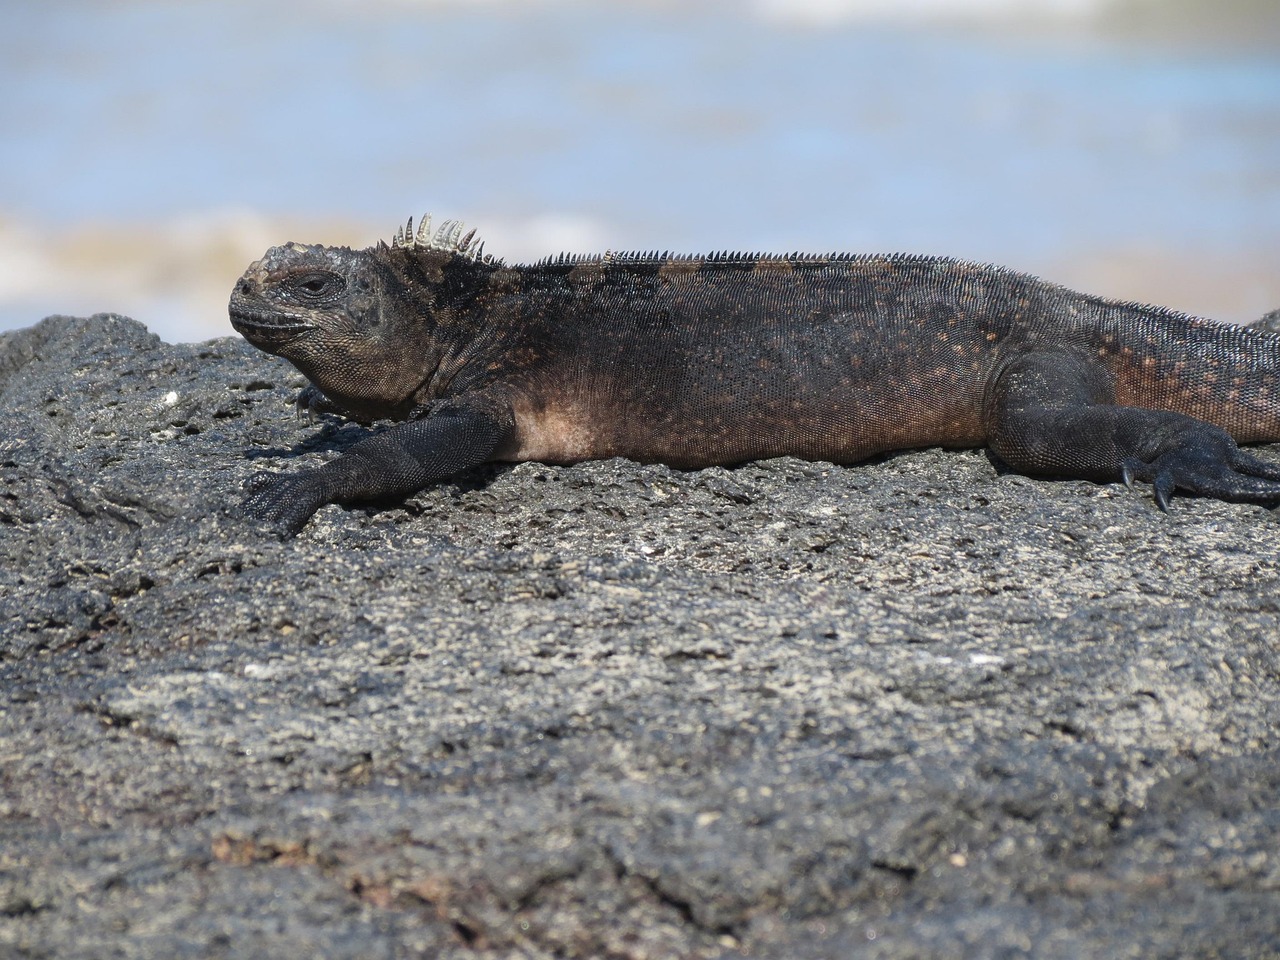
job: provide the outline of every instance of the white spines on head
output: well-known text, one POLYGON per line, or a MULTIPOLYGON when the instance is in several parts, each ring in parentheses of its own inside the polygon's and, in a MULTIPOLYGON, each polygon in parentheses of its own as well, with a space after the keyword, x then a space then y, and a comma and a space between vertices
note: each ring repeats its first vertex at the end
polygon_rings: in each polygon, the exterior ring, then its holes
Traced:
POLYGON ((405 225, 398 228, 391 242, 391 247, 409 250, 428 250, 458 255, 475 262, 495 263, 494 258, 484 255, 484 241, 477 239, 475 229, 466 231, 462 221, 450 220, 442 222, 437 230, 432 232, 430 215, 423 214, 415 232, 411 216, 405 225))

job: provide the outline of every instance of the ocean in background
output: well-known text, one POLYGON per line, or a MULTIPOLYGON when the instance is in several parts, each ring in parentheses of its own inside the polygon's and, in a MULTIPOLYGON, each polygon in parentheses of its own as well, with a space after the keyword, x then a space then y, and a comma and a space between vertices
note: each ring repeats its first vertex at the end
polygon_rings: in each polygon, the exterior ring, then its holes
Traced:
POLYGON ((49 313, 112 310, 131 314, 171 341, 229 334, 225 300, 239 272, 270 245, 287 240, 365 245, 389 234, 412 213, 464 219, 487 239, 487 251, 516 262, 555 253, 621 249, 932 252, 1004 263, 1099 293, 1156 302, 1243 323, 1280 304, 1280 20, 1270 3, 1113 0, 757 0, 753 2, 412 2, 94 2, 6 3, 0 60, 0 329, 29 325, 49 313))

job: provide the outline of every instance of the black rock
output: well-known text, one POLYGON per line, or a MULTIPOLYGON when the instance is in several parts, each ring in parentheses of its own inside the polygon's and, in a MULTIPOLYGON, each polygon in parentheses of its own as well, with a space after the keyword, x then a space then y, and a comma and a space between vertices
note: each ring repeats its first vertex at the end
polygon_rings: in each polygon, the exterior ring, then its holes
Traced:
POLYGON ((57 318, 0 337, 0 630, 0 955, 27 957, 820 957, 1265 957, 1280 953, 1280 680, 1277 524, 1265 509, 1180 497, 1168 515, 1124 487, 1004 476, 984 452, 921 451, 850 468, 783 460, 689 473, 620 461, 485 468, 391 506, 323 509, 296 540, 281 542, 238 518, 234 509, 252 472, 320 462, 367 432, 355 423, 297 421, 291 401, 303 384, 292 368, 233 339, 168 346, 125 317, 57 318))

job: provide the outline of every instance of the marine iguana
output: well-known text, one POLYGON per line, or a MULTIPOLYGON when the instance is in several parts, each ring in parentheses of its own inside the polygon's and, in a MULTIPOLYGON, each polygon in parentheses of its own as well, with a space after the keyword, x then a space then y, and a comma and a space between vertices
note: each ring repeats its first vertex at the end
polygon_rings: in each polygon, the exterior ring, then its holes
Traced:
POLYGON ((237 283, 229 304, 232 325, 253 344, 290 361, 312 382, 299 399, 300 409, 341 413, 362 422, 400 420, 317 469, 251 479, 245 511, 292 534, 323 504, 402 497, 484 461, 572 462, 617 456, 689 469, 780 456, 848 463, 904 448, 989 446, 1010 468, 1037 476, 1152 483, 1157 506, 1166 510, 1175 489, 1230 501, 1280 502, 1280 466, 1238 449, 1236 442, 1280 440, 1280 335, 1219 324, 1155 306, 1088 296, 1007 268, 930 256, 613 253, 551 257, 530 265, 506 265, 453 220, 433 232, 426 217, 415 233, 412 218, 391 241, 363 250, 290 243, 270 249, 237 283))

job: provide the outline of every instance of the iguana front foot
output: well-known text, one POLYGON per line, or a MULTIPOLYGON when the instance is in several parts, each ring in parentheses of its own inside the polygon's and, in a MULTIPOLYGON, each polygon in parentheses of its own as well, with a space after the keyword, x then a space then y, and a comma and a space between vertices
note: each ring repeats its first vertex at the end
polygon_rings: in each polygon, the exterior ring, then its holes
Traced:
MULTIPOLYGON (((330 414, 349 416, 348 412, 340 405, 334 402, 313 384, 308 384, 300 393, 295 402, 296 418, 300 420, 304 419, 309 423, 313 423, 317 415, 330 414)), ((360 419, 352 415, 351 419, 360 419)))
POLYGON ((248 494, 241 503, 240 511, 243 516, 266 525, 285 537, 292 537, 300 531, 310 517, 331 498, 330 488, 318 470, 306 470, 296 473, 282 474, 260 471, 252 475, 244 484, 248 494))

